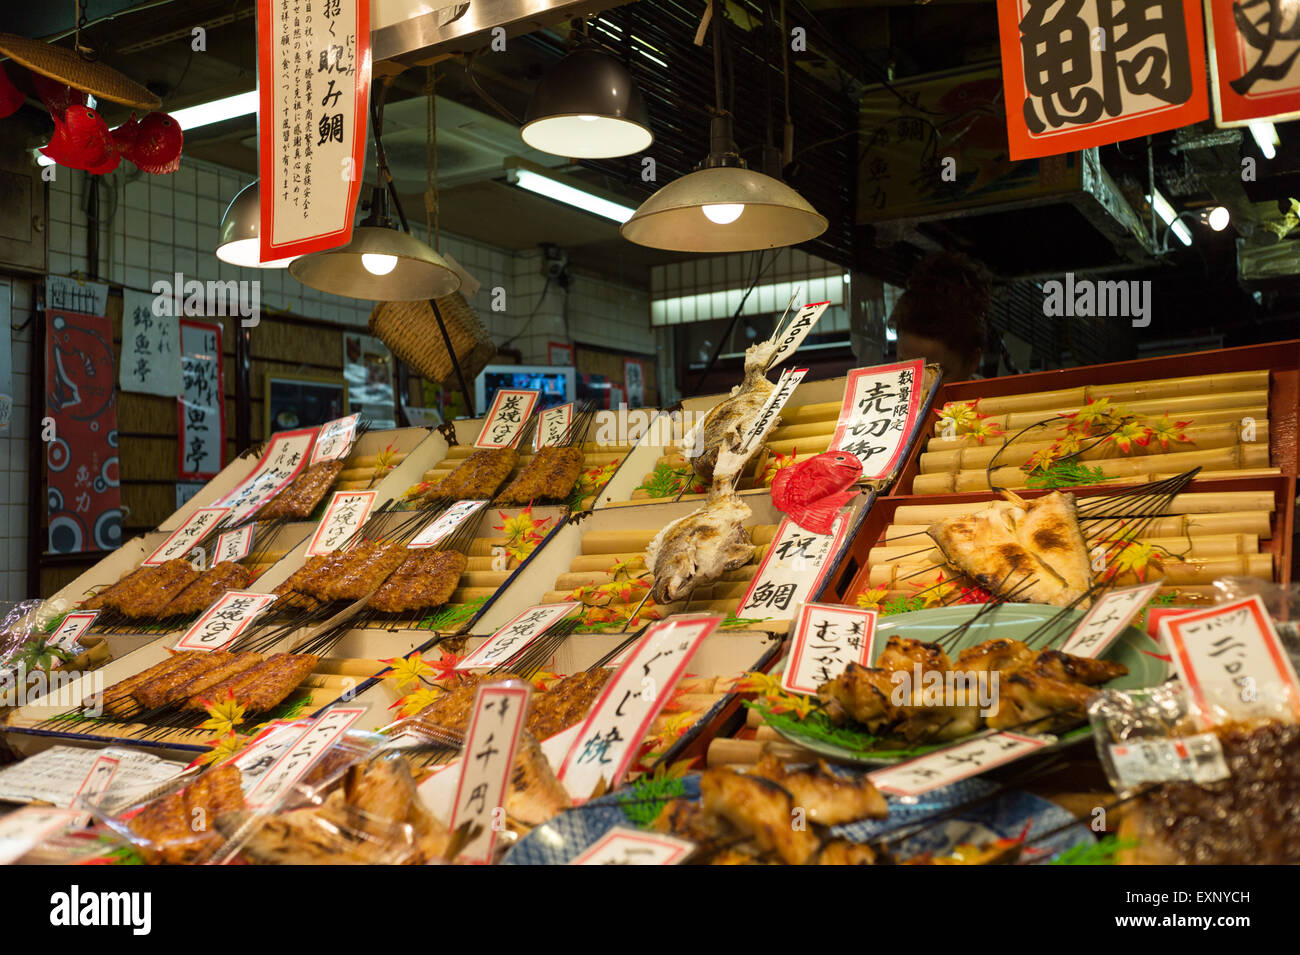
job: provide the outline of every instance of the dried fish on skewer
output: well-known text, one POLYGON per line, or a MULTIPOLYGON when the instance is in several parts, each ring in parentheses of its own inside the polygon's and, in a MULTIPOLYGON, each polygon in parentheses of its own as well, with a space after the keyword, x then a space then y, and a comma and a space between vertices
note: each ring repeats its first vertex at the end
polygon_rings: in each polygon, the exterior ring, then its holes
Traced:
MULTIPOLYGON (((704 481, 720 480, 733 482, 748 459, 748 454, 742 459, 735 454, 745 434, 753 424, 763 406, 776 388, 766 376, 766 369, 777 347, 775 339, 751 345, 746 351, 742 383, 731 390, 731 395, 715 406, 684 440, 685 454, 697 476, 704 481), (722 452, 732 452, 726 461, 724 474, 714 474, 722 452)), ((750 449, 750 455, 761 447, 762 442, 757 440, 750 449)), ((774 429, 780 422, 775 416, 769 425, 774 429)))
POLYGON ((726 572, 743 566, 753 558, 754 547, 744 525, 753 513, 728 484, 715 484, 704 506, 664 527, 650 543, 645 552, 645 563, 655 578, 651 594, 656 603, 663 605, 684 598, 696 588, 716 581, 726 572))

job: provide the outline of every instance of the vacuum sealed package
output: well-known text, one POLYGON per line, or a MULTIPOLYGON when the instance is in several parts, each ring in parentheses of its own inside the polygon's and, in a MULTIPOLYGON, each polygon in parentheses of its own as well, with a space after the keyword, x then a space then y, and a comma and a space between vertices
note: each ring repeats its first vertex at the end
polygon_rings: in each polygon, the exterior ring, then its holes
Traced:
POLYGON ((1219 603, 1227 602, 1246 597, 1258 596, 1272 619, 1274 627, 1293 665, 1300 666, 1300 584, 1283 585, 1259 578, 1249 577, 1226 576, 1217 579, 1212 583, 1219 603))

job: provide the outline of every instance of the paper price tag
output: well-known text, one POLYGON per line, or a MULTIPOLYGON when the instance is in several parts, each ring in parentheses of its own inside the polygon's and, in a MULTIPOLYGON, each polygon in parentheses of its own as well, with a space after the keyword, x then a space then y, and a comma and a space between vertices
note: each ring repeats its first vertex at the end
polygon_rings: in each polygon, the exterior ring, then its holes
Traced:
POLYGON ((767 433, 783 406, 788 401, 807 372, 806 368, 783 371, 774 389, 762 407, 754 422, 744 435, 735 453, 740 458, 747 458, 767 433))
POLYGON ((513 680, 495 684, 482 685, 476 692, 473 712, 468 728, 450 826, 453 831, 465 823, 479 831, 465 845, 459 857, 463 861, 485 864, 491 861, 497 833, 505 824, 505 800, 514 764, 514 756, 524 725, 532 688, 526 683, 513 680))
POLYGON ((409 548, 425 548, 435 546, 449 535, 462 523, 485 506, 487 501, 459 501, 452 505, 435 519, 432 523, 413 538, 408 545, 409 548))
POLYGON ((214 550, 213 566, 228 561, 238 561, 244 559, 250 553, 254 538, 255 526, 251 524, 237 530, 224 533, 218 537, 214 550))
POLYGON ((316 428, 275 433, 252 473, 217 504, 230 509, 228 524, 240 524, 296 478, 306 466, 308 453, 317 434, 316 428))
POLYGON ((377 490, 335 492, 320 523, 305 552, 308 557, 325 555, 336 550, 352 537, 365 522, 371 512, 377 496, 377 490))
POLYGON ((223 506, 216 506, 198 509, 178 528, 149 556, 142 563, 146 565, 159 565, 171 560, 181 558, 192 548, 200 543, 218 524, 231 509, 223 506))
POLYGON ((584 723, 556 776, 583 802, 604 778, 610 789, 618 784, 633 759, 648 728, 665 704, 700 644, 723 621, 720 615, 706 616, 674 616, 649 627, 629 657, 608 682, 584 723))
POLYGON ((1155 582, 1136 587, 1108 592, 1098 599, 1075 628, 1060 650, 1077 656, 1096 658, 1103 653, 1158 591, 1160 583, 1155 582))
POLYGON ((40 807, 27 807, 0 818, 0 865, 11 864, 49 837, 76 823, 79 814, 67 809, 40 807))
POLYGON ((951 784, 1028 755, 1053 741, 1050 736, 1033 737, 1007 732, 997 732, 954 745, 869 774, 869 778, 880 791, 902 796, 916 796, 951 784))
POLYGON ((327 749, 342 736, 351 725, 365 713, 367 707, 352 707, 334 706, 314 721, 300 737, 284 752, 247 793, 246 802, 251 808, 261 808, 269 805, 303 776, 327 749))
POLYGON ((495 667, 508 661, 519 654, 541 635, 574 612, 577 606, 572 603, 533 606, 522 612, 498 630, 486 641, 456 664, 455 670, 466 670, 495 667))
POLYGON ((1300 719, 1300 693, 1293 668, 1275 632, 1271 618, 1260 597, 1256 595, 1195 612, 1164 619, 1160 625, 1164 645, 1172 651, 1174 669, 1188 688, 1189 711, 1202 727, 1259 716, 1277 715, 1280 709, 1292 719, 1300 719))
MULTIPOLYGON (((103 793, 108 789, 119 768, 120 760, 108 755, 101 754, 97 756, 68 808, 76 808, 79 800, 103 793)), ((79 826, 87 824, 91 817, 89 813, 80 813, 74 823, 79 826)))
POLYGON ((594 844, 581 854, 570 861, 569 865, 675 865, 685 860, 695 849, 694 843, 663 834, 646 832, 625 827, 615 827, 607 832, 594 844))
POLYGON ((1176 738, 1152 738, 1109 744, 1109 751, 1115 774, 1123 786, 1130 788, 1145 784, 1175 781, 1186 781, 1201 784, 1223 780, 1230 776, 1219 739, 1213 732, 1176 738))
POLYGON ((98 610, 69 613, 49 639, 47 643, 58 647, 66 651, 71 651, 77 644, 80 638, 92 625, 99 612, 98 610))
POLYGON ((781 335, 780 340, 768 364, 768 368, 774 368, 795 352, 830 305, 830 302, 822 302, 803 306, 789 325, 781 335))
POLYGON ((855 455, 863 466, 862 480, 880 480, 889 476, 901 460, 908 439, 915 431, 921 408, 924 362, 919 359, 908 362, 854 370, 849 373, 839 419, 828 450, 841 450, 855 455))
POLYGON ((565 438, 573 419, 574 402, 541 411, 537 428, 533 438, 534 452, 544 447, 558 445, 565 438))
POLYGON ((219 650, 233 642, 251 623, 256 616, 277 599, 276 595, 247 592, 228 591, 213 604, 183 635, 174 648, 179 651, 190 650, 210 651, 219 650))
POLYGON ((496 393, 490 409, 485 418, 485 423, 475 444, 476 448, 493 449, 513 447, 525 423, 531 415, 540 397, 540 391, 502 389, 496 393))
POLYGON ((801 608, 795 624, 794 634, 782 679, 782 687, 791 692, 815 695, 819 687, 842 673, 850 662, 869 668, 876 657, 875 644, 876 611, 807 602, 801 608))
POLYGON ((360 414, 356 413, 344 417, 332 420, 321 426, 312 450, 310 466, 344 457, 349 453, 354 442, 360 414))
POLYGON ((847 537, 849 522, 848 512, 836 518, 830 535, 821 535, 802 529, 789 518, 783 520, 736 612, 736 616, 742 618, 787 619, 780 614, 794 615, 793 608, 817 594, 835 563, 834 557, 841 551, 847 537))

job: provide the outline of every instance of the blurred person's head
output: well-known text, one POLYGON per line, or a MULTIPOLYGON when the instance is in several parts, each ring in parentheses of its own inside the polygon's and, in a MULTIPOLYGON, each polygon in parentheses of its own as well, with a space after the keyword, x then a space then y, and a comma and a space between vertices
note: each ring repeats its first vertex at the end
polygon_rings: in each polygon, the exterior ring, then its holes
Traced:
POLYGON ((903 361, 921 358, 941 365, 945 381, 965 380, 974 377, 980 363, 987 333, 987 320, 991 291, 990 282, 984 273, 971 259, 959 253, 941 252, 929 255, 916 266, 890 317, 890 322, 897 332, 898 360, 903 361))

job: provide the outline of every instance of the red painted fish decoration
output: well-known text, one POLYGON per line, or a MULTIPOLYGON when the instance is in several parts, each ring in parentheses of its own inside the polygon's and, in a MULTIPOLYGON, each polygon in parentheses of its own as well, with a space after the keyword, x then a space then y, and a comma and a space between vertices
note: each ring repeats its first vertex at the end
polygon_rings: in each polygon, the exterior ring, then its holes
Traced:
POLYGON ((829 534, 832 530, 833 522, 843 505, 855 497, 857 492, 848 490, 862 477, 862 465, 854 455, 841 451, 832 451, 817 455, 804 461, 777 471, 771 486, 771 497, 774 505, 789 516, 799 527, 817 534, 829 534))
POLYGON ((176 171, 179 166, 183 144, 183 133, 177 122, 164 112, 151 112, 138 122, 138 130, 134 132, 134 139, 122 154, 143 171, 152 174, 168 174, 176 171))
POLYGON ((120 154, 124 154, 133 147, 138 138, 140 130, 140 123, 134 112, 130 118, 119 126, 111 130, 111 135, 116 149, 120 154))
POLYGON ((25 96, 11 81, 3 66, 0 66, 0 118, 8 117, 18 111, 25 100, 25 96))
POLYGON ((88 106, 88 94, 31 70, 30 75, 35 91, 52 115, 63 121, 66 111, 72 106, 88 106))
POLYGON ((120 159, 108 127, 97 111, 85 106, 70 106, 62 118, 51 113, 56 128, 49 144, 40 150, 45 156, 66 167, 85 170, 95 174, 106 174, 116 168, 120 159))

